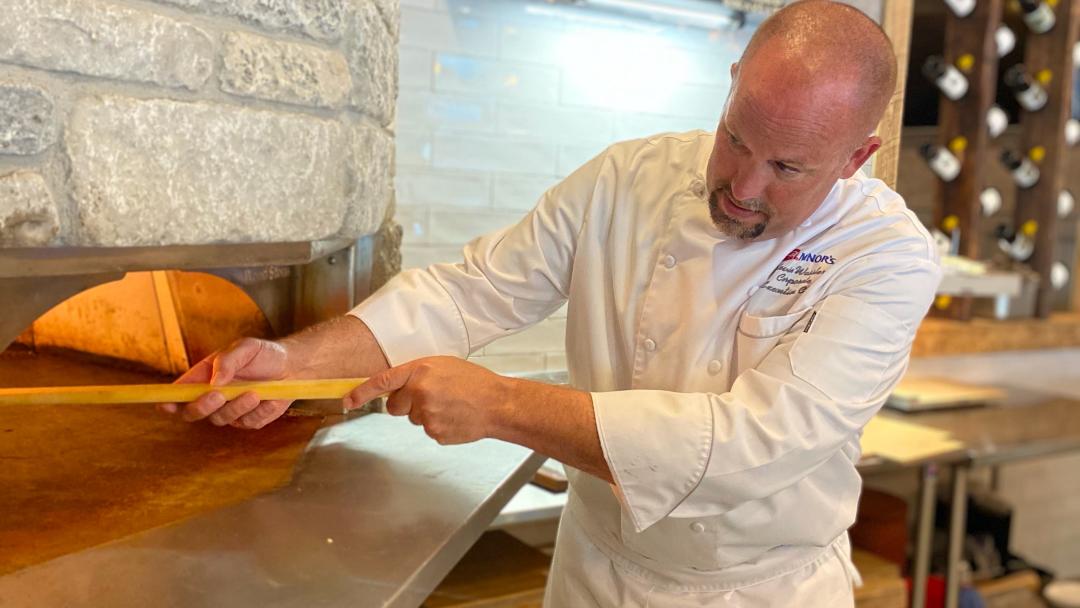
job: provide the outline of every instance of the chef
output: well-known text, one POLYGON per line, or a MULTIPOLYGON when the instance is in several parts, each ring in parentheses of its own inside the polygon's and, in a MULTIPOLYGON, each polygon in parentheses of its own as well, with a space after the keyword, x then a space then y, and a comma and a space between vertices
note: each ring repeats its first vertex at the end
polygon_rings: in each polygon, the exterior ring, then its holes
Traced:
MULTIPOLYGON (((857 467, 860 433, 903 373, 917 327, 941 277, 932 239, 894 191, 859 170, 882 143, 872 134, 896 85, 896 61, 886 35, 858 10, 826 0, 808 0, 786 7, 764 22, 731 72, 732 86, 716 131, 667 134, 613 145, 549 190, 520 223, 470 242, 461 262, 405 271, 347 315, 275 342, 248 339, 195 365, 182 382, 362 376, 372 379, 345 398, 352 407, 389 392, 388 411, 418 425, 443 445, 493 437, 531 448, 569 465, 570 495, 559 529, 545 604, 552 607, 853 606, 854 571, 846 530, 854 521, 861 485, 857 467), (502 377, 464 360, 471 352, 544 319, 566 303, 569 388, 502 377)), ((256 429, 279 417, 289 404, 248 393, 230 401, 214 391, 192 403, 162 407, 191 420, 256 429)))

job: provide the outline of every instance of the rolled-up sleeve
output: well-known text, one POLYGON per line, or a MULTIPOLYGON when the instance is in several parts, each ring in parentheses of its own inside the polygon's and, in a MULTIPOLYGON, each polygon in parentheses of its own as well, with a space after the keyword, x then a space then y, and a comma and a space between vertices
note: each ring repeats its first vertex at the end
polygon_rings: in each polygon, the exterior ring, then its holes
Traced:
POLYGON ((916 329, 929 306, 941 274, 935 261, 909 258, 905 264, 883 254, 858 261, 829 295, 818 301, 777 343, 757 366, 742 373, 725 394, 636 390, 593 394, 598 433, 625 512, 640 533, 664 517, 704 517, 722 514, 746 502, 766 498, 800 481, 855 439, 903 375, 916 329))
POLYGON ((584 216, 593 199, 598 181, 607 161, 605 152, 590 161, 544 194, 534 209, 515 225, 474 240, 465 247, 462 262, 404 271, 349 313, 367 323, 392 366, 425 356, 442 355, 466 356, 492 341, 528 327, 547 317, 566 301, 575 251, 584 216))

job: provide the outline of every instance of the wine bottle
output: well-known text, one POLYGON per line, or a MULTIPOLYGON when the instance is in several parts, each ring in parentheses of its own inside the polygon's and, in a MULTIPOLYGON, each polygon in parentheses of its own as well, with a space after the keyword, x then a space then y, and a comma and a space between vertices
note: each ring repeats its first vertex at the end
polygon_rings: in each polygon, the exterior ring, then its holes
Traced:
POLYGON ((1075 199, 1069 190, 1065 189, 1060 192, 1057 201, 1057 213, 1059 218, 1064 218, 1071 214, 1075 206, 1075 199))
POLYGON ((1049 99, 1046 91, 1041 85, 1030 78, 1022 64, 1017 64, 1008 70, 1004 77, 1005 83, 1012 89, 1017 100, 1025 110, 1034 112, 1043 108, 1049 99))
POLYGON ((997 51, 997 56, 1000 58, 1009 54, 1015 48, 1016 42, 1016 37, 1014 32, 1006 25, 1002 24, 995 31, 994 38, 997 51))
POLYGON ((958 158, 947 149, 943 147, 927 143, 920 146, 920 151, 933 172, 944 181, 949 182, 953 181, 958 175, 961 169, 961 164, 958 158))
POLYGON ((1055 290, 1059 290, 1063 288, 1068 284, 1070 277, 1070 272, 1067 266, 1061 262, 1054 262, 1051 267, 1050 274, 1050 281, 1051 285, 1055 290))
POLYGON ((988 132, 992 139, 999 137, 1004 132, 1008 125, 1009 121, 1007 113, 999 106, 995 104, 988 109, 986 117, 988 132))
POLYGON ((973 12, 976 4, 975 0, 944 0, 946 4, 955 15, 962 18, 967 16, 973 12))
POLYGON ((999 248, 1011 259, 1018 262, 1024 262, 1031 258, 1035 247, 1035 235, 1038 229, 1038 224, 1033 220, 1029 220, 1022 225, 1019 231, 1014 231, 1003 225, 999 225, 996 230, 997 242, 999 248))
POLYGON ((1054 11, 1047 3, 1040 0, 1018 0, 1021 7, 1025 24, 1036 34, 1042 34, 1052 29, 1056 22, 1054 11))
POLYGON ((981 209, 983 216, 988 217, 997 213, 1003 205, 1003 201, 1002 196, 999 190, 993 187, 986 187, 980 194, 979 200, 981 209))
POLYGON ((933 81, 946 97, 954 101, 963 97, 967 92, 969 85, 967 78, 955 67, 944 60, 941 56, 934 55, 927 58, 923 66, 923 72, 926 77, 933 81))
POLYGON ((1074 119, 1070 119, 1066 122, 1065 131, 1065 140, 1068 146, 1074 146, 1080 143, 1080 120, 1074 119))
POLYGON ((1017 186, 1022 189, 1026 189, 1031 187, 1037 183, 1040 177, 1040 172, 1038 168, 1029 158, 1020 156, 1010 150, 1004 150, 1001 155, 1001 161, 1009 170, 1017 186))
POLYGON ((944 234, 948 235, 949 241, 949 245, 948 254, 955 256, 959 255, 960 240, 959 217, 955 215, 949 215, 943 219, 941 228, 944 234))

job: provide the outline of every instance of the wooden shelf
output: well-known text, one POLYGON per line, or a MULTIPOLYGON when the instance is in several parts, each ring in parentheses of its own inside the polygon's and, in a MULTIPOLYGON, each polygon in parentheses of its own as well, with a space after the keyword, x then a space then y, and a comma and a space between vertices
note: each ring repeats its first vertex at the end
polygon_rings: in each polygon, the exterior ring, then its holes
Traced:
POLYGON ((1047 319, 992 320, 988 319, 975 319, 968 321, 957 321, 948 319, 928 318, 924 320, 917 334, 911 356, 928 356, 1001 351, 1065 348, 1080 346, 1080 313, 1056 313, 1047 319))

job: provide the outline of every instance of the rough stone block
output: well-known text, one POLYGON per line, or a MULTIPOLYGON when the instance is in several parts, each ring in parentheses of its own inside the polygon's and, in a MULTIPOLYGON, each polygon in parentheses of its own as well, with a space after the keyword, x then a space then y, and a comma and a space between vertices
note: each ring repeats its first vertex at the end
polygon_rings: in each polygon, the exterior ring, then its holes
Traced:
POLYGON ((53 144, 56 138, 55 120, 53 114, 54 103, 43 90, 31 86, 0 82, 0 154, 19 155, 32 155, 42 152, 53 144))
POLYGON ((59 223, 57 209, 46 182, 40 174, 28 171, 22 171, 0 176, 0 247, 31 247, 47 245, 59 232, 59 223))
POLYGON ((343 225, 343 234, 351 237, 372 234, 378 230, 386 217, 392 193, 393 139, 384 130, 365 124, 355 124, 350 130, 350 145, 348 157, 349 204, 343 225))
POLYGON ((344 22, 344 0, 155 0, 160 2, 192 8, 206 13, 235 17, 270 30, 301 33, 313 38, 332 41, 340 38, 344 22))
POLYGON ((341 54, 312 46, 284 42, 242 33, 230 33, 225 36, 221 77, 221 90, 237 95, 318 107, 336 108, 342 105, 352 86, 347 63, 341 54))
POLYGON ((350 26, 347 38, 347 55, 353 79, 353 91, 350 104, 360 111, 375 118, 384 126, 393 121, 394 107, 398 91, 398 57, 396 43, 387 29, 376 5, 371 1, 358 4, 350 13, 350 26))
POLYGON ((129 8, 100 0, 6 0, 0 14, 0 60, 48 70, 74 72, 85 75, 151 83, 194 90, 200 88, 210 76, 213 63, 213 46, 211 38, 199 28, 151 12, 129 8))
MULTIPOLYGON (((376 4, 381 15, 384 21, 395 41, 399 39, 400 31, 400 0, 373 0, 376 4)), ((369 0, 356 0, 359 1, 371 1, 369 0)))
POLYGON ((206 103, 189 103, 166 100, 140 100, 120 97, 84 98, 75 105, 64 141, 71 168, 71 190, 80 223, 76 235, 85 244, 120 246, 230 242, 300 241, 330 237, 341 229, 348 197, 344 149, 348 138, 339 123, 309 116, 206 103))
POLYGON ((392 219, 388 219, 383 225, 375 237, 371 279, 371 291, 373 292, 380 288, 402 270, 402 255, 401 248, 403 233, 402 226, 392 219))

